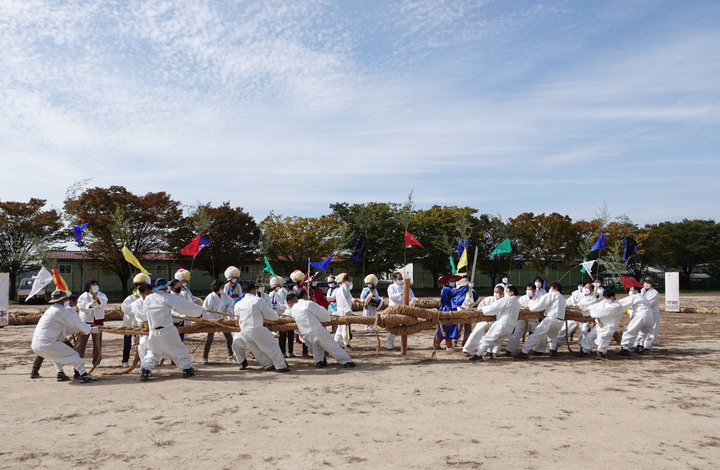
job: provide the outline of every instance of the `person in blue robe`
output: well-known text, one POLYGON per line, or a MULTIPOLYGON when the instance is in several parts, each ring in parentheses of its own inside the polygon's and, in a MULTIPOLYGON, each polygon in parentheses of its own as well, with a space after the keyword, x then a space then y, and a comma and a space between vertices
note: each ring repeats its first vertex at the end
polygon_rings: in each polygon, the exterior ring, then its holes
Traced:
MULTIPOLYGON (((441 293, 441 305, 438 311, 456 311, 462 305, 465 300, 468 289, 467 285, 458 288, 454 288, 454 282, 451 277, 444 284, 441 293)), ((440 324, 435 337, 436 349, 440 346, 444 339, 446 343, 446 350, 453 351, 453 341, 459 337, 459 324, 450 324, 446 325, 440 324)))

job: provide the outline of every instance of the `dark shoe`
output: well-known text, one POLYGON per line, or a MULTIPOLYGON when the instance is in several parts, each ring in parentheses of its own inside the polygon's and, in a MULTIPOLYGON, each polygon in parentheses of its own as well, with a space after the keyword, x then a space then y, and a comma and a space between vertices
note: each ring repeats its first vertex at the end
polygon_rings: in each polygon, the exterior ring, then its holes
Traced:
POLYGON ((151 371, 147 369, 142 369, 141 374, 140 380, 143 381, 147 381, 149 378, 151 371))
POLYGON ((356 367, 356 365, 355 363, 351 361, 344 364, 343 365, 344 368, 352 368, 356 367))
POLYGON ((531 354, 538 356, 543 356, 547 354, 545 352, 533 351, 533 353, 531 354))
POLYGON ((81 383, 89 383, 97 380, 96 378, 91 376, 86 372, 80 376, 79 381, 81 383))
POLYGON ((581 358, 589 356, 589 353, 584 351, 582 349, 574 356, 580 358, 581 358))
POLYGON ((74 370, 74 372, 73 379, 77 379, 76 380, 80 378, 80 373, 76 370, 74 370))
POLYGON ((629 350, 625 348, 623 348, 616 354, 619 356, 629 356, 630 354, 629 350))
POLYGON ((469 357, 470 355, 470 353, 468 352, 463 351, 463 353, 465 357, 469 357))
POLYGON ((33 379, 40 378, 40 374, 36 371, 31 371, 30 378, 33 379))
POLYGON ((505 356, 508 357, 510 357, 514 354, 511 352, 506 350, 505 352, 505 356))
POLYGON ((518 352, 514 357, 516 358, 514 359, 523 359, 521 360, 529 359, 529 358, 528 354, 522 352, 518 352))
POLYGON ((247 359, 244 359, 240 365, 240 370, 243 370, 247 368, 248 367, 248 363, 247 359))
POLYGON ((552 349, 554 350, 550 350, 550 357, 556 357, 558 353, 557 354, 557 349, 552 349))
MULTIPOLYGON (((292 358, 297 357, 293 354, 295 353, 293 353, 292 352, 288 354, 288 357, 292 358)), ((303 353, 303 357, 307 357, 307 353, 303 353)))
POLYGON ((478 362, 484 362, 483 357, 479 355, 475 355, 469 359, 469 361, 478 362))
POLYGON ((281 369, 276 369, 276 372, 282 373, 289 372, 292 370, 288 367, 286 367, 281 369))
POLYGON ((644 348, 642 351, 642 353, 651 353, 652 351, 652 350, 648 348, 644 348))
POLYGON ((350 344, 347 344, 345 348, 346 350, 350 351, 354 350, 353 349, 350 344))
POLYGON ((320 362, 316 362, 315 364, 316 368, 323 368, 327 366, 327 362, 326 361, 322 361, 320 362))
POLYGON ((634 346, 636 347, 634 348, 636 353, 642 353, 643 351, 643 347, 639 345, 638 346, 634 346))
POLYGON ((193 368, 188 368, 183 370, 183 378, 189 378, 194 376, 195 374, 193 368))
POLYGON ((493 360, 495 356, 494 355, 492 352, 487 352, 489 353, 486 353, 485 357, 490 360, 493 360))
POLYGON ((602 360, 606 358, 606 356, 605 354, 601 352, 597 352, 595 359, 598 360, 602 360))
POLYGON ((274 371, 275 369, 274 365, 272 365, 267 368, 264 370, 270 371, 274 371))
POLYGON ((58 382, 69 381, 70 379, 65 373, 61 371, 62 372, 58 372, 56 378, 58 382))
MULTIPOLYGON (((309 357, 309 353, 307 352, 303 352, 302 355, 303 358, 305 358, 309 357)), ((295 356, 290 356, 293 357, 295 356)))

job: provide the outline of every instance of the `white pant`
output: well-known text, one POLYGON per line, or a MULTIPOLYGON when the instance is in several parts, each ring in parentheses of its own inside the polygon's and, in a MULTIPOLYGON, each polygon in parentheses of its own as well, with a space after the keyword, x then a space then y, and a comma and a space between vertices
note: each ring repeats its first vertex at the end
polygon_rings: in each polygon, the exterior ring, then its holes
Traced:
POLYGON ((547 338, 552 338, 550 344, 552 349, 557 349, 556 344, 556 339, 559 331, 564 324, 564 321, 554 317, 545 317, 536 328, 534 332, 529 336, 521 351, 525 354, 527 354, 533 349, 537 347, 541 341, 547 338))
POLYGON ((564 323, 556 339, 556 344, 558 348, 566 344, 567 340, 573 335, 576 330, 578 326, 578 321, 570 320, 564 323))
POLYGON ((85 374, 85 360, 72 348, 56 339, 34 336, 31 345, 32 348, 35 353, 53 362, 57 372, 63 372, 63 365, 71 365, 81 374, 85 374))
POLYGON ((492 323, 487 333, 482 337, 477 350, 477 355, 481 355, 486 351, 497 353, 497 349, 501 346, 502 342, 511 335, 514 327, 513 322, 496 321, 492 323))
POLYGON ((334 336, 334 340, 340 344, 346 346, 350 346, 349 331, 349 325, 338 325, 334 336))
POLYGON ((622 336, 621 347, 625 349, 630 349, 634 344, 639 334, 650 336, 655 324, 653 316, 633 316, 630 321, 622 336))
POLYGON ((178 367, 181 371, 192 367, 192 361, 186 347, 181 340, 178 332, 176 326, 170 326, 159 329, 150 329, 147 344, 147 351, 141 362, 141 369, 151 370, 166 356, 170 358, 178 367))
POLYGON ((489 324, 495 322, 478 322, 469 336, 463 347, 463 352, 470 354, 474 351, 476 351, 481 341, 486 334, 489 330, 489 324))
POLYGON ((246 346, 241 334, 238 332, 233 333, 233 338, 232 349, 236 360, 238 364, 242 364, 242 362, 246 360, 246 354, 245 352, 246 346))
POLYGON ((339 364, 344 364, 352 361, 349 355, 342 349, 325 328, 319 328, 301 336, 303 340, 311 350, 316 363, 324 361, 326 350, 339 364))
POLYGON ((273 366, 278 370, 288 367, 286 363, 277 341, 266 327, 258 327, 256 328, 246 328, 240 332, 243 341, 253 354, 256 360, 260 363, 263 368, 267 369, 273 366))
POLYGON ((652 331, 646 334, 642 333, 639 334, 637 340, 637 344, 647 349, 651 349, 658 335, 660 324, 660 312, 653 312, 653 326, 652 331))
POLYGON ((388 333, 387 335, 388 347, 389 349, 393 349, 394 347, 394 342, 396 337, 397 336, 391 333, 388 333))
POLYGON ((593 344, 597 346, 597 351, 605 354, 616 330, 617 329, 610 326, 602 326, 604 327, 597 326, 584 337, 581 346, 584 352, 591 352, 593 348, 593 344))
MULTIPOLYGON (((521 340, 525 333, 527 327, 529 326, 532 332, 540 322, 537 320, 519 320, 516 324, 514 329, 506 346, 506 351, 513 353, 515 353, 519 347, 521 340)), ((541 338, 535 349, 538 352, 543 352, 546 348, 547 342, 547 338, 541 338)))
POLYGON ((139 335, 139 343, 137 347, 138 349, 138 357, 141 362, 147 353, 148 335, 139 335))

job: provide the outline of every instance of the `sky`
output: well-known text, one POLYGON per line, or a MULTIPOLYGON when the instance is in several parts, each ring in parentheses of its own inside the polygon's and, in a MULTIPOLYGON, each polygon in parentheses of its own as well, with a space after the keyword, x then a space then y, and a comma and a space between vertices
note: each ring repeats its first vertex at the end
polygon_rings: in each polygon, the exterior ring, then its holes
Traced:
POLYGON ((330 213, 330 203, 404 202, 412 190, 418 210, 437 204, 467 206, 506 218, 525 212, 554 212, 590 220, 604 202, 613 216, 626 215, 639 224, 695 218, 720 219, 720 1, 450 1, 436 0, 278 1, 90 0, 78 1, 2 0, 0 12, 0 200, 25 201, 34 196, 46 199, 50 207, 61 208, 67 187, 82 180, 90 187, 120 185, 139 195, 164 190, 186 205, 232 203, 261 221, 271 210, 284 215, 315 216, 330 213))

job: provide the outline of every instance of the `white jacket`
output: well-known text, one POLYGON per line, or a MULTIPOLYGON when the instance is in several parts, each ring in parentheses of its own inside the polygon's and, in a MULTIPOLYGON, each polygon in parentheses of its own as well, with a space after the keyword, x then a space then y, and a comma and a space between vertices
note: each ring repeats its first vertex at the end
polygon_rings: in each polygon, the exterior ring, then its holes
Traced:
POLYGON ((535 312, 544 311, 544 316, 547 318, 555 318, 560 320, 564 320, 565 316, 566 300, 559 291, 551 290, 540 297, 534 297, 529 304, 528 307, 531 311, 535 312))
POLYGON ((607 329, 616 330, 622 318, 624 307, 617 301, 611 301, 608 299, 604 300, 588 307, 591 317, 600 320, 603 328, 607 329))
MULTIPOLYGON (((394 282, 389 285, 387 290, 388 298, 388 306, 397 305, 403 305, 403 285, 399 285, 394 282)), ((409 304, 415 297, 413 291, 410 288, 409 293, 409 304)))
POLYGON ((483 315, 496 316, 496 322, 499 322, 503 324, 515 324, 518 319, 521 306, 516 296, 512 296, 508 297, 504 297, 482 308, 483 315))
POLYGON ((135 318, 134 313, 132 309, 132 305, 139 297, 133 294, 131 294, 125 298, 121 305, 121 310, 123 314, 122 326, 130 327, 135 325, 133 325, 135 318))
POLYGON ((175 319, 172 318, 173 312, 192 317, 200 317, 203 312, 203 308, 179 296, 163 291, 159 291, 151 294, 145 298, 144 305, 150 329, 156 329, 160 327, 166 328, 172 326, 175 319))
POLYGON ((105 308, 108 302, 107 296, 103 293, 99 291, 96 295, 100 303, 95 302, 92 296, 89 292, 85 292, 79 296, 77 304, 80 314, 80 319, 87 323, 94 323, 95 320, 102 320, 105 316, 105 308))
POLYGON ((278 320, 278 315, 269 304, 253 294, 245 294, 243 298, 235 304, 234 311, 238 318, 239 327, 243 330, 263 327, 263 323, 264 319, 269 320, 278 320))
POLYGON ((136 327, 143 323, 148 321, 147 312, 146 314, 144 298, 140 297, 130 305, 134 316, 132 327, 136 327))
POLYGON ((634 295, 630 295, 622 299, 618 300, 623 309, 631 308, 634 316, 653 319, 653 312, 650 304, 646 298, 639 294, 634 295))
POLYGON ((62 340, 70 333, 82 332, 89 335, 92 327, 88 324, 82 321, 78 315, 72 308, 63 306, 58 304, 54 304, 48 308, 46 312, 41 317, 36 326, 33 336, 33 343, 35 338, 49 340, 62 340))
POLYGON ((641 289, 641 293, 649 303, 652 310, 654 314, 659 315, 659 294, 657 290, 651 287, 651 288, 646 290, 645 288, 641 289))
POLYGON ((232 313, 235 302, 225 291, 221 290, 219 295, 213 291, 206 297, 203 303, 203 307, 206 311, 202 313, 203 318, 210 320, 228 318, 208 311, 206 310, 211 310, 224 313, 232 313))
POLYGON ((291 308, 291 313, 297 324, 300 334, 306 335, 315 330, 324 329, 322 322, 330 322, 331 316, 327 310, 316 303, 308 300, 301 299, 291 308))
POLYGON ((337 311, 338 316, 346 316, 352 314, 352 307, 353 299, 350 291, 346 284, 341 284, 335 293, 336 297, 337 311))

